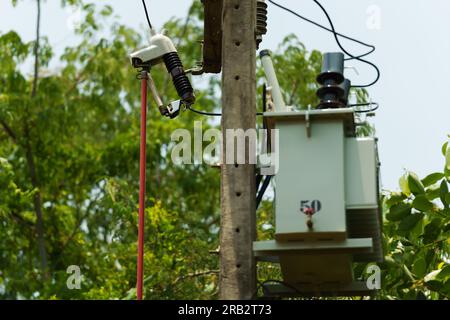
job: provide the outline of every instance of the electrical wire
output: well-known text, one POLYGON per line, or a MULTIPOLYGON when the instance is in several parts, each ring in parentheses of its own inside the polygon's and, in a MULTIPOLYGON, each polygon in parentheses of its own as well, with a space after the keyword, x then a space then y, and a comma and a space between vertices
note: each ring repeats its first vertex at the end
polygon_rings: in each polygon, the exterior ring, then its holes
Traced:
MULTIPOLYGON (((379 104, 375 102, 371 102, 373 103, 368 103, 352 104, 347 106, 350 107, 355 107, 368 106, 375 105, 375 107, 371 109, 365 110, 355 110, 356 113, 368 113, 373 112, 379 109, 379 104)), ((197 114, 205 116, 217 117, 221 117, 223 115, 220 113, 213 113, 197 110, 191 107, 188 107, 187 109, 197 114)), ((259 116, 263 116, 263 113, 259 112, 255 115, 259 116)))
POLYGON ((150 30, 152 30, 153 29, 149 16, 147 8, 145 1, 146 0, 142 0, 142 2, 144 9, 146 17, 150 30))
POLYGON ((352 58, 359 61, 367 64, 373 67, 376 71, 377 75, 374 81, 368 84, 362 85, 352 85, 353 88, 366 88, 372 86, 377 83, 380 77, 380 71, 378 67, 373 63, 356 56, 354 56, 345 49, 342 45, 339 40, 339 38, 331 18, 327 11, 321 4, 318 0, 313 0, 321 9, 327 18, 328 21, 330 25, 336 41, 341 50, 346 54, 352 58))
POLYGON ((316 0, 314 1, 322 10, 326 16, 331 27, 330 29, 310 19, 305 17, 290 9, 272 0, 267 0, 272 4, 292 14, 301 19, 333 34, 338 45, 343 52, 347 54, 351 58, 346 58, 345 61, 353 60, 357 60, 364 63, 369 65, 375 69, 377 74, 376 79, 372 82, 368 84, 362 85, 353 85, 352 88, 366 88, 371 86, 378 82, 380 75, 380 71, 378 67, 373 63, 363 59, 362 58, 367 56, 373 53, 376 49, 376 47, 351 37, 345 35, 340 33, 335 30, 334 25, 328 13, 324 7, 316 0), (342 45, 339 40, 339 37, 341 37, 372 49, 368 52, 358 56, 355 56, 347 51, 342 45))
MULTIPOLYGON (((208 112, 197 110, 190 106, 186 108, 192 112, 197 113, 197 114, 205 116, 220 117, 222 116, 222 113, 216 113, 208 112)), ((257 116, 263 116, 263 113, 261 112, 256 113, 257 116)))
POLYGON ((263 176, 261 174, 257 174, 256 177, 256 189, 258 192, 263 176))
POLYGON ((374 107, 370 109, 364 110, 355 110, 355 113, 369 113, 374 112, 379 109, 379 103, 375 102, 371 102, 369 103, 363 103, 351 104, 347 107, 353 107, 353 108, 357 107, 370 106, 374 105, 374 107))
POLYGON ((266 177, 261 188, 261 189, 258 194, 256 200, 256 209, 258 209, 264 195, 269 185, 272 178, 272 176, 266 176, 266 177))
MULTIPOLYGON (((327 27, 308 18, 299 14, 299 13, 292 10, 274 1, 270 0, 268 0, 268 2, 281 9, 288 12, 301 19, 322 29, 329 32, 333 33, 333 30, 328 28, 327 27)), ((343 38, 367 47, 371 48, 371 50, 366 53, 362 54, 357 57, 361 58, 367 56, 371 54, 376 50, 375 46, 356 39, 352 37, 336 32, 337 35, 343 38)), ((351 57, 346 59, 347 60, 351 60, 356 59, 351 57)))
POLYGON ((221 117, 223 115, 220 113, 209 113, 211 112, 200 111, 195 109, 190 106, 186 108, 192 112, 202 115, 207 116, 217 117, 221 117))

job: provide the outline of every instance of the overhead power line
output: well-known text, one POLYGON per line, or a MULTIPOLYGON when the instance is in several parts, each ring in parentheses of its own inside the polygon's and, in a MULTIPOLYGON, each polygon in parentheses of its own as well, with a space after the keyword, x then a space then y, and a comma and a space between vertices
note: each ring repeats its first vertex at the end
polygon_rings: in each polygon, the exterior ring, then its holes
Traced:
POLYGON ((313 0, 322 10, 326 16, 331 27, 331 29, 304 16, 272 0, 268 0, 268 2, 287 12, 288 12, 299 18, 320 28, 333 34, 338 45, 343 52, 350 57, 345 59, 347 61, 352 60, 356 60, 364 63, 369 65, 374 68, 377 74, 375 80, 369 84, 359 85, 353 85, 352 88, 366 88, 371 86, 378 82, 380 75, 380 71, 378 67, 373 63, 363 59, 362 58, 367 56, 371 54, 376 50, 375 46, 356 39, 352 37, 343 34, 336 31, 333 23, 327 11, 317 0, 313 0), (356 56, 348 52, 342 45, 339 39, 339 36, 343 38, 370 48, 371 50, 361 55, 356 56))
POLYGON ((142 2, 144 9, 146 17, 150 30, 152 30, 153 29, 149 16, 147 8, 145 1, 146 0, 142 0, 142 2))

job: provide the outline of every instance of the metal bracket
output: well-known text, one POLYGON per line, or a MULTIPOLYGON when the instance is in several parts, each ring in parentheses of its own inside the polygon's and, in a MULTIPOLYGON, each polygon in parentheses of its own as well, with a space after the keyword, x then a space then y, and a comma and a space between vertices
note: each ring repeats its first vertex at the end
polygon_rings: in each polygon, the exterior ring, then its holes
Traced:
POLYGON ((149 72, 147 76, 148 78, 148 86, 150 90, 160 112, 162 116, 164 116, 168 117, 172 119, 176 118, 179 114, 183 106, 184 106, 183 101, 179 100, 173 102, 166 106, 164 104, 159 94, 154 81, 150 73, 149 72))
POLYGON ((311 126, 310 117, 311 105, 308 105, 308 108, 305 114, 306 128, 307 137, 310 138, 311 138, 311 126))
POLYGON ((204 7, 204 34, 203 57, 203 73, 220 73, 222 68, 222 36, 223 4, 224 0, 202 0, 204 7))
POLYGON ((188 74, 192 74, 194 76, 201 75, 205 73, 204 64, 204 56, 203 58, 204 52, 204 41, 202 40, 197 42, 201 43, 200 44, 202 48, 202 52, 201 55, 202 55, 201 59, 202 60, 197 62, 195 67, 189 69, 184 73, 188 74))

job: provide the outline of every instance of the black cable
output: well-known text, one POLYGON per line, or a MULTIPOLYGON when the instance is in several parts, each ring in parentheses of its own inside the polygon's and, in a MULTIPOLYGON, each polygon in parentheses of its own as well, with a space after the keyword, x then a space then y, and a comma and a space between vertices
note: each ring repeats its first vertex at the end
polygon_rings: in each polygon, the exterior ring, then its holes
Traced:
POLYGON ((259 192, 257 196, 256 203, 256 209, 258 209, 264 195, 270 183, 272 176, 266 176, 265 180, 264 181, 260 191, 259 192))
MULTIPOLYGON (((350 107, 355 107, 366 106, 375 105, 375 107, 371 109, 367 110, 355 110, 356 113, 368 113, 373 112, 379 109, 379 104, 374 102, 375 103, 370 103, 352 104, 347 106, 350 107)), ((200 115, 207 116, 220 117, 223 115, 220 113, 213 113, 201 111, 195 109, 191 107, 186 108, 191 111, 200 115)), ((256 116, 263 116, 263 113, 258 112, 256 116)))
MULTIPOLYGON (((267 111, 267 87, 266 83, 263 84, 262 93, 262 107, 263 113, 267 111)), ((256 190, 258 196, 258 193, 263 176, 261 174, 257 174, 256 179, 256 190)), ((266 130, 268 126, 267 125, 267 120, 265 117, 263 120, 263 129, 266 130)), ((270 148, 267 140, 267 150, 271 149, 270 148)))
POLYGON ((257 174, 256 177, 256 189, 258 192, 263 176, 261 174, 257 174))
POLYGON ((201 111, 195 109, 190 106, 188 107, 187 108, 187 109, 195 113, 206 116, 220 117, 223 115, 220 113, 212 113, 201 111))
MULTIPOLYGON (((221 117, 222 115, 222 113, 213 113, 202 111, 196 110, 190 106, 186 108, 195 113, 206 116, 221 117)), ((256 113, 257 116, 263 116, 263 113, 261 112, 256 113)))
POLYGON ((320 4, 318 0, 313 0, 321 9, 327 18, 328 21, 330 25, 336 41, 341 50, 346 54, 352 58, 367 64, 371 66, 376 70, 377 74, 376 79, 372 82, 368 84, 364 85, 354 85, 351 87, 356 88, 366 88, 371 86, 378 82, 378 81, 380 77, 380 71, 378 67, 373 63, 355 56, 354 56, 345 49, 341 44, 339 40, 338 35, 334 27, 334 25, 328 13, 324 7, 320 4))
POLYGON ((142 0, 142 2, 145 12, 146 17, 149 27, 152 30, 153 29, 149 16, 147 8, 145 1, 146 0, 142 0))
MULTIPOLYGON (((281 9, 286 11, 307 22, 312 24, 324 30, 329 32, 334 33, 333 30, 326 27, 308 18, 303 16, 296 12, 274 1, 270 0, 268 0, 270 3, 276 6, 281 9)), ((337 35, 341 37, 364 46, 371 48, 371 50, 370 51, 359 56, 358 55, 358 59, 369 55, 375 51, 376 47, 370 44, 361 41, 346 35, 336 32, 337 35)), ((348 58, 345 60, 352 60, 356 58, 350 57, 352 58, 348 58)))
POLYGON ((314 0, 315 3, 320 6, 320 7, 327 17, 332 29, 330 29, 312 20, 305 17, 290 9, 279 4, 272 0, 267 0, 272 4, 296 16, 301 19, 310 23, 322 29, 334 34, 337 43, 343 52, 345 52, 351 58, 346 58, 345 61, 352 60, 358 60, 371 66, 375 69, 377 73, 377 77, 372 83, 365 85, 355 85, 351 87, 358 88, 364 88, 369 87, 375 84, 379 80, 380 76, 380 71, 376 65, 368 61, 361 59, 362 58, 369 55, 375 51, 376 47, 372 45, 368 44, 356 39, 342 34, 337 32, 336 31, 330 17, 325 9, 321 4, 314 0), (367 47, 372 49, 368 52, 358 56, 354 56, 344 49, 339 40, 338 36, 349 40, 367 47))
POLYGON ((373 102, 371 103, 363 103, 351 104, 347 107, 355 107, 370 106, 374 105, 375 107, 371 109, 363 110, 355 110, 355 113, 370 113, 375 111, 379 109, 379 105, 377 102, 373 102))

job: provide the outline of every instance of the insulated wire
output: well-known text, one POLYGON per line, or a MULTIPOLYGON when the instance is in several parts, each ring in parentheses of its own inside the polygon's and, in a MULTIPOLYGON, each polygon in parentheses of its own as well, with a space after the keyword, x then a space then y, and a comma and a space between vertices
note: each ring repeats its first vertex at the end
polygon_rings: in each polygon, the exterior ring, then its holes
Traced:
POLYGON ((207 116, 220 117, 223 115, 220 113, 213 113, 201 111, 195 109, 190 106, 186 108, 192 112, 202 115, 207 116))
MULTIPOLYGON (((270 3, 285 11, 286 11, 307 22, 312 24, 324 30, 329 32, 334 33, 332 29, 327 28, 327 27, 308 18, 274 1, 270 0, 268 0, 269 2, 270 3)), ((337 35, 343 38, 370 48, 372 49, 366 53, 363 54, 358 56, 360 58, 367 56, 374 52, 376 49, 376 47, 372 45, 343 34, 341 33, 336 32, 337 35)), ((346 59, 347 60, 351 60, 356 59, 351 57, 346 59)))
POLYGON ((147 8, 145 1, 146 0, 142 0, 142 2, 145 12, 146 17, 150 30, 152 30, 153 29, 149 16, 147 8))
POLYGON ((328 28, 310 19, 305 17, 290 9, 272 0, 268 0, 268 2, 292 14, 301 19, 333 34, 337 43, 341 50, 350 57, 345 59, 346 61, 353 60, 357 60, 361 62, 365 63, 371 66, 376 70, 377 74, 376 79, 371 83, 364 85, 353 85, 352 88, 366 88, 371 86, 378 82, 380 77, 380 73, 379 69, 376 65, 371 62, 361 59, 362 58, 371 54, 375 51, 376 47, 356 39, 337 32, 334 27, 334 25, 327 11, 318 1, 314 0, 314 1, 322 10, 326 16, 330 24, 331 29, 328 28), (358 56, 353 56, 355 55, 349 53, 341 44, 338 37, 341 37, 372 49, 368 52, 358 56))
POLYGON ((261 189, 257 195, 256 204, 256 209, 258 209, 264 195, 269 185, 272 178, 272 176, 266 176, 266 177, 261 188, 261 189))
POLYGON ((380 71, 378 67, 373 63, 363 59, 359 57, 354 56, 345 49, 341 44, 339 40, 339 38, 336 31, 335 30, 334 25, 328 13, 324 7, 322 6, 318 0, 313 0, 321 9, 327 18, 328 22, 329 22, 336 41, 341 50, 349 56, 354 59, 360 61, 369 65, 373 67, 376 71, 377 75, 375 79, 375 80, 368 84, 362 85, 352 85, 353 88, 366 88, 371 86, 378 82, 378 81, 380 77, 380 71))
POLYGON ((379 104, 376 102, 373 102, 369 103, 362 103, 352 104, 348 106, 351 107, 355 107, 370 106, 374 105, 374 107, 370 109, 364 110, 355 110, 355 113, 370 113, 375 111, 379 109, 379 104))
MULTIPOLYGON (((221 117, 222 115, 222 113, 214 113, 208 112, 197 110, 190 106, 186 108, 192 112, 202 115, 206 116, 221 117)), ((256 113, 257 116, 263 116, 263 113, 261 112, 256 113)))

